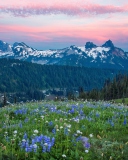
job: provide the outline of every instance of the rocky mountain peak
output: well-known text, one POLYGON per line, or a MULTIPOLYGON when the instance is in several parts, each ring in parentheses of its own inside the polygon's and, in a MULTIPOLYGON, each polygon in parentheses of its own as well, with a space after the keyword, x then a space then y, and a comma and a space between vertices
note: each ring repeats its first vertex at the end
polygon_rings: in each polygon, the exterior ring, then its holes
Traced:
POLYGON ((91 49, 97 47, 93 42, 86 42, 85 47, 87 49, 91 49))
POLYGON ((7 43, 5 41, 4 43, 1 39, 0 42, 0 51, 4 52, 8 52, 12 50, 11 47, 12 46, 7 43))
POLYGON ((106 41, 102 46, 103 47, 107 47, 105 48, 111 47, 109 48, 114 49, 114 45, 112 41, 110 40, 106 41))

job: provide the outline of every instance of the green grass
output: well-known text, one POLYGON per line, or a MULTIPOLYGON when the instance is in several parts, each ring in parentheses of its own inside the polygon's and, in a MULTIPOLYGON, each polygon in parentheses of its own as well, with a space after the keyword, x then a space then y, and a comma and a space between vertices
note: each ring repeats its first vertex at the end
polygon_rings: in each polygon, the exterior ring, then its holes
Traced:
POLYGON ((72 101, 68 102, 47 102, 43 101, 38 103, 28 103, 20 105, 5 107, 0 109, 0 160, 63 160, 63 159, 68 160, 110 160, 108 159, 117 160, 128 160, 128 108, 118 104, 114 104, 107 102, 100 101, 98 102, 76 102, 72 101))
POLYGON ((123 99, 116 99, 114 100, 116 104, 117 103, 122 103, 126 105, 128 105, 128 98, 123 98, 125 99, 121 98, 123 99))

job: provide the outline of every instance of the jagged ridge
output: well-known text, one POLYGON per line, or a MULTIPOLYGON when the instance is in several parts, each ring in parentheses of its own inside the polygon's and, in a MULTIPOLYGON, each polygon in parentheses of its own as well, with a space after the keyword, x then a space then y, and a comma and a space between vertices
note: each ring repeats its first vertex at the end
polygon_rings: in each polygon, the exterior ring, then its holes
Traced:
POLYGON ((18 59, 35 63, 44 64, 54 64, 61 65, 80 66, 92 67, 105 68, 113 68, 124 69, 128 69, 128 53, 123 51, 122 49, 115 47, 112 41, 108 40, 101 46, 94 45, 93 42, 88 42, 82 47, 78 47, 74 45, 71 46, 63 49, 51 50, 38 50, 31 47, 30 47, 23 42, 20 43, 16 42, 12 46, 6 42, 0 41, 0 58, 11 58, 18 59))

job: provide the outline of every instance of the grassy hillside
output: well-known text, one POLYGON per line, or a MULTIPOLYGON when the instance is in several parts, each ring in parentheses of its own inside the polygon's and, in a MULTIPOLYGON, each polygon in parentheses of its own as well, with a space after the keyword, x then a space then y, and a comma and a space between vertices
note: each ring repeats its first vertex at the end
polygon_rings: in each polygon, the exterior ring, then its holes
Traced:
POLYGON ((114 101, 117 103, 122 103, 126 105, 128 105, 128 98, 124 98, 120 99, 115 99, 114 101))
POLYGON ((9 159, 10 160, 37 160, 41 159, 46 160, 107 160, 111 159, 116 160, 127 160, 128 158, 128 109, 122 105, 111 104, 111 103, 101 101, 97 102, 75 102, 49 102, 31 103, 15 106, 0 108, 0 159, 3 160, 9 159))

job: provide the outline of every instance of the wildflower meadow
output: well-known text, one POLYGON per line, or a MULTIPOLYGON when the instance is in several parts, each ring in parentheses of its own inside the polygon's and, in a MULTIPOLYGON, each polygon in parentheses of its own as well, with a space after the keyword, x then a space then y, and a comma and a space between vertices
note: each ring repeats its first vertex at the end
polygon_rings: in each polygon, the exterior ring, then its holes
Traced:
POLYGON ((128 160, 128 107, 121 104, 116 104, 109 102, 100 101, 96 102, 82 101, 76 101, 58 102, 50 101, 52 102, 40 101, 42 102, 28 103, 19 104, 12 106, 7 106, 0 109, 0 160, 128 160))

